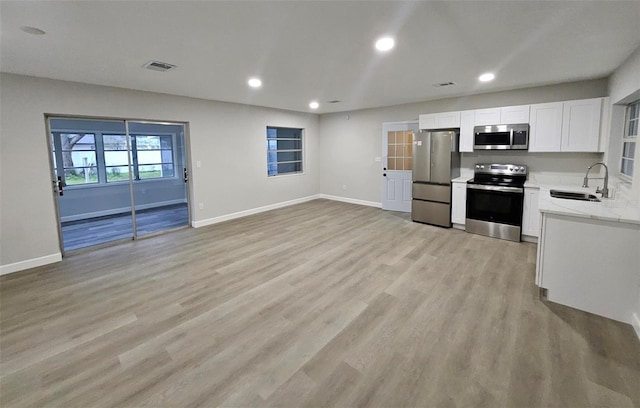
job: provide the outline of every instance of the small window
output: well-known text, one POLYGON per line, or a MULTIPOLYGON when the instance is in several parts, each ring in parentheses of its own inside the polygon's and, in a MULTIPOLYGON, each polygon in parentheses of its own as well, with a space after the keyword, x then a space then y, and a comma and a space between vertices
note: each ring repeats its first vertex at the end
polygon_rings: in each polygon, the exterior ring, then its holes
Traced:
POLYGON ((137 135, 132 138, 135 144, 135 153, 137 174, 136 179, 140 180, 145 179, 174 177, 173 151, 172 140, 172 136, 149 136, 137 135))
POLYGON ((633 176, 633 172, 637 141, 639 124, 640 124, 640 100, 632 103, 627 107, 625 130, 622 142, 622 153, 620 171, 622 175, 632 178, 633 176))
POLYGON ((267 127, 266 135, 267 157, 267 172, 268 176, 274 176, 283 174, 300 173, 303 171, 303 143, 302 139, 303 129, 297 128, 267 127))
POLYGON ((76 133, 53 133, 53 146, 54 164, 58 176, 62 178, 64 185, 76 185, 98 183, 98 174, 96 164, 96 146, 94 134, 76 133), (56 159, 61 157, 61 161, 56 159))
POLYGON ((104 157, 106 172, 106 182, 129 181, 129 166, 128 149, 126 135, 108 135, 103 135, 104 157))

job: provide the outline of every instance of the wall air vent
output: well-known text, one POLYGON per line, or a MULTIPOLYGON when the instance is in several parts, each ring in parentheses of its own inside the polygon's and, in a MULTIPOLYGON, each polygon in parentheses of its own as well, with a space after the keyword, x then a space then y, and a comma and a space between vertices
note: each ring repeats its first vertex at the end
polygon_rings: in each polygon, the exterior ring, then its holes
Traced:
POLYGON ((431 86, 436 87, 444 87, 451 86, 455 85, 455 82, 446 82, 442 83, 434 84, 431 86))
POLYGON ((326 102, 329 104, 333 104, 341 102, 338 100, 333 100, 326 102))
POLYGON ((143 69, 144 68, 152 70, 164 72, 176 68, 177 66, 170 64, 158 61, 150 61, 143 65, 143 69))

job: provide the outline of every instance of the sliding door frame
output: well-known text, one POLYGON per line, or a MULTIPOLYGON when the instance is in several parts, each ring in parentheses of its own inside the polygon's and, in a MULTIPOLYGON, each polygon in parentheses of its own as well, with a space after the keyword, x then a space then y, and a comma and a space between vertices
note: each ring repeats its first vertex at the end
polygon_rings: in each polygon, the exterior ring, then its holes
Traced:
POLYGON ((70 252, 81 251, 115 245, 134 240, 142 239, 192 226, 192 206, 193 200, 191 155, 189 127, 189 122, 146 119, 127 118, 96 116, 44 113, 44 117, 50 174, 52 185, 52 197, 54 204, 60 251, 64 258, 65 253, 59 202, 59 191, 56 170, 53 160, 53 152, 51 144, 51 129, 50 120, 55 119, 67 119, 88 120, 112 122, 123 122, 125 127, 129 173, 129 186, 132 222, 132 238, 120 239, 84 248, 68 251, 70 252), (187 225, 142 235, 138 238, 136 219, 134 189, 131 152, 131 136, 129 132, 129 122, 148 124, 182 126, 184 142, 184 166, 187 170, 188 180, 186 184, 187 214, 188 220, 187 225))

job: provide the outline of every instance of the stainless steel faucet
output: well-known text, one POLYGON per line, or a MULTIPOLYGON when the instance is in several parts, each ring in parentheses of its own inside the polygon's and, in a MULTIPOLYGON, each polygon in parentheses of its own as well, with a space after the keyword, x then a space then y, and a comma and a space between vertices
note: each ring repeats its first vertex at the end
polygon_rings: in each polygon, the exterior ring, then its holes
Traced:
POLYGON ((596 163, 595 163, 588 167, 587 171, 585 175, 583 185, 582 187, 589 187, 588 183, 589 177, 588 179, 589 172, 594 166, 601 165, 605 168, 604 186, 601 190, 599 187, 596 189, 596 193, 601 193, 603 198, 608 198, 609 194, 608 183, 608 168, 604 163, 600 162, 596 163))

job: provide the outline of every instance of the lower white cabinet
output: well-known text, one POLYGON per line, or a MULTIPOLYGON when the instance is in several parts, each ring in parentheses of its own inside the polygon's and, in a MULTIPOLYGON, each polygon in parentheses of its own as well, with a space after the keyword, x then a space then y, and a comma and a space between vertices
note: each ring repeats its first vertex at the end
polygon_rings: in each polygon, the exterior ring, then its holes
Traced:
POLYGON ((538 237, 540 228, 540 215, 538 203, 540 193, 538 188, 525 188, 524 199, 522 234, 527 236, 538 237))
POLYGON ((541 287, 547 289, 547 300, 627 323, 631 324, 638 307, 638 288, 640 284, 638 242, 640 242, 640 225, 555 214, 544 212, 542 216, 541 234, 539 238, 536 269, 536 284, 541 287))
POLYGON ((466 221, 466 182, 453 182, 452 185, 452 202, 451 219, 452 223, 464 225, 466 221))

